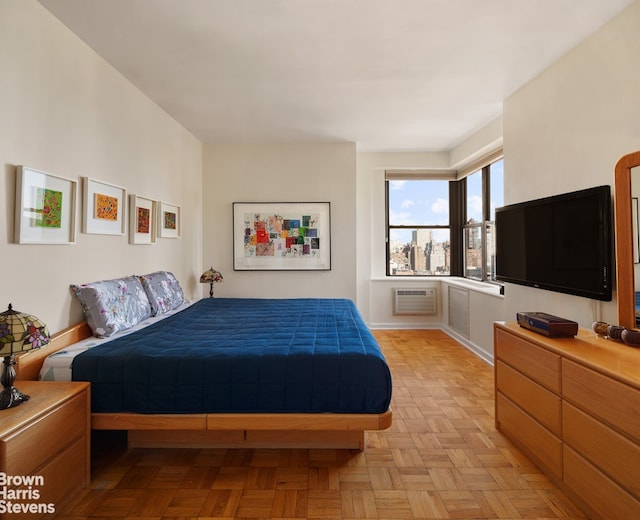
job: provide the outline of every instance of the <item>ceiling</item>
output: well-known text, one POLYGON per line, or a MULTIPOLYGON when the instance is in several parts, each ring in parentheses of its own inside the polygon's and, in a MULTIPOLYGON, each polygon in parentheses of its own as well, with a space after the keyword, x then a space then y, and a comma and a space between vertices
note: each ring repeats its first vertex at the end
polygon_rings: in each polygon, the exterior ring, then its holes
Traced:
POLYGON ((502 101, 634 1, 632 0, 107 0, 39 0, 41 4, 149 97, 204 143, 356 142, 359 151, 448 151, 502 114, 502 101))

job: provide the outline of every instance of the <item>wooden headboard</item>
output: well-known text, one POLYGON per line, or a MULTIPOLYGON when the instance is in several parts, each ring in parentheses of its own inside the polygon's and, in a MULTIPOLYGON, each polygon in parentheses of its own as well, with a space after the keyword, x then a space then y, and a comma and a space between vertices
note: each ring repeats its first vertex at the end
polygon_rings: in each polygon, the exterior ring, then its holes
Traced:
POLYGON ((53 353, 81 340, 91 336, 93 333, 86 322, 82 322, 71 326, 53 335, 49 343, 44 348, 31 350, 17 357, 16 364, 16 380, 38 380, 39 373, 45 358, 53 353))

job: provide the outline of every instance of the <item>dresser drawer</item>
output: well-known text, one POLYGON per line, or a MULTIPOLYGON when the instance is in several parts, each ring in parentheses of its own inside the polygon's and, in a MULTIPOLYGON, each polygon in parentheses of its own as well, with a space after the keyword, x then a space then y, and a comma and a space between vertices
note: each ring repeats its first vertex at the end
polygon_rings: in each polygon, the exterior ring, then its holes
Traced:
POLYGON ((640 443, 640 391, 632 387, 569 360, 563 359, 562 369, 563 373, 562 382, 563 387, 562 392, 564 398, 607 422, 614 428, 627 434, 640 443))
POLYGON ((496 421, 499 429, 516 444, 527 452, 530 458, 542 466, 560 480, 562 473, 562 444, 560 439, 534 419, 501 393, 496 392, 496 421))
POLYGON ((563 406, 563 422, 564 442, 570 446, 595 465, 638 499, 640 499, 640 446, 639 446, 573 406, 565 402, 563 406))
MULTIPOLYGON (((5 465, 4 470, 7 474, 18 475, 25 475, 32 474, 53 455, 61 450, 80 436, 87 434, 87 392, 82 392, 40 417, 24 428, 3 439, 3 450, 5 457, 5 465)), ((28 402, 21 406, 28 406, 28 402)))
POLYGON ((495 356, 507 364, 528 376, 528 377, 544 386, 553 392, 560 393, 561 385, 560 369, 561 365, 560 356, 533 344, 526 340, 499 329, 495 329, 495 356))
POLYGON ((573 492, 577 494, 584 503, 603 520, 627 520, 640 518, 640 502, 606 476, 571 448, 565 444, 563 449, 564 467, 563 478, 565 483, 573 492))
POLYGON ((519 372, 500 361, 496 361, 496 383, 497 389, 533 417, 557 436, 561 436, 562 432, 561 415, 561 400, 559 396, 544 388, 519 372))

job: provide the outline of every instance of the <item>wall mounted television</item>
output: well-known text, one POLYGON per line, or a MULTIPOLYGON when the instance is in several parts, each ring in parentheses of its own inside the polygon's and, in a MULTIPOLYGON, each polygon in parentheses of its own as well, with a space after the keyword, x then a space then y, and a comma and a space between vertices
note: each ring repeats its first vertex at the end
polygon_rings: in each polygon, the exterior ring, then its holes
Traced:
POLYGON ((495 222, 496 256, 496 280, 606 301, 612 300, 613 236, 610 185, 591 188, 510 205, 496 209, 495 222))

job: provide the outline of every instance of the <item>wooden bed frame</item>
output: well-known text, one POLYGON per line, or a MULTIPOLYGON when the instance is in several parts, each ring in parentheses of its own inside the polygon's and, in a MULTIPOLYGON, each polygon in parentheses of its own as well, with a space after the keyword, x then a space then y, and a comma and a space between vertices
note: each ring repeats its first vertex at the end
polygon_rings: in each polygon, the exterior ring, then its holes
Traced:
MULTIPOLYGON (((389 410, 381 414, 279 413, 248 413, 163 414, 105 413, 92 413, 91 424, 93 430, 127 430, 129 447, 212 447, 291 448, 335 448, 365 450, 365 430, 383 430, 389 428, 392 422, 392 414, 389 410)), ((53 335, 49 344, 42 349, 32 350, 18 357, 16 367, 18 380, 37 380, 42 364, 47 356, 72 344, 91 336, 91 331, 85 321, 53 335)))

